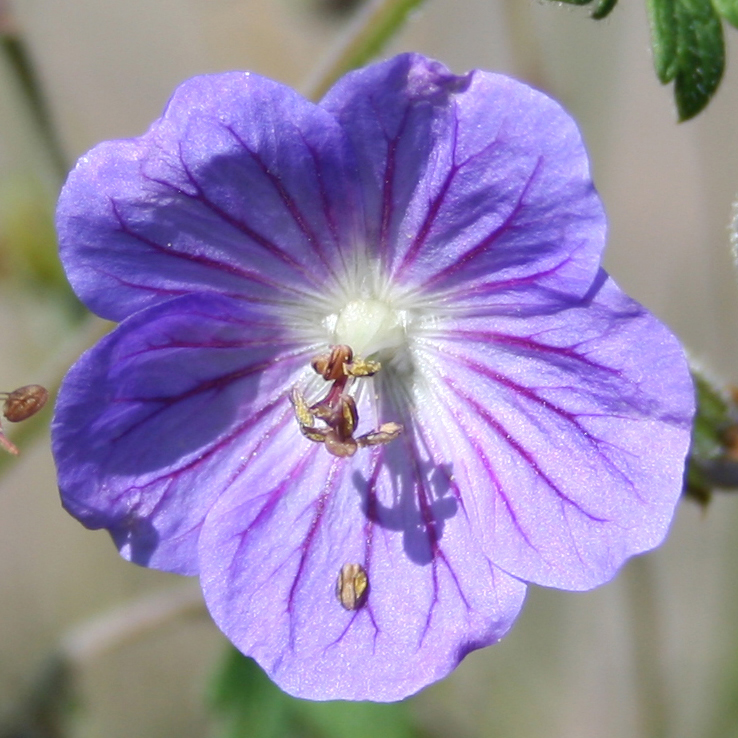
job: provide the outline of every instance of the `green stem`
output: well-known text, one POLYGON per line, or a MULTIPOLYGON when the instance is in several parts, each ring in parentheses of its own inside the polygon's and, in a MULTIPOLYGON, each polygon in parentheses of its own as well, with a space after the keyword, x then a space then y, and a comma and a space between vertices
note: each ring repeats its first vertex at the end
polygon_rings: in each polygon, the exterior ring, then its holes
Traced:
POLYGON ((411 11, 420 6, 424 0, 374 0, 361 10, 337 45, 327 56, 303 88, 305 96, 317 101, 324 95, 334 82, 347 72, 365 64, 380 52, 385 45, 403 25, 411 11))

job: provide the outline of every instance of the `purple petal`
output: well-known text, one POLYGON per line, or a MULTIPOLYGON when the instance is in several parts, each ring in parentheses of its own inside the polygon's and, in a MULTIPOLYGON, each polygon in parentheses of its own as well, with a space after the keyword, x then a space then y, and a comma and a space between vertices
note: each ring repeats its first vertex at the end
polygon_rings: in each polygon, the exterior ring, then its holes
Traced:
POLYGON ((403 55, 345 76, 328 94, 321 104, 336 115, 349 135, 359 160, 370 239, 394 282, 428 291, 453 290, 453 300, 499 310, 504 303, 517 312, 586 293, 596 273, 605 239, 605 215, 591 181, 586 153, 576 125, 557 103, 534 89, 503 76, 477 71, 462 77, 453 76, 441 65, 417 55, 403 55))
POLYGON ((416 339, 426 389, 416 402, 420 424, 453 462, 452 472, 486 552, 503 570, 526 581, 568 589, 587 589, 608 580, 628 556, 656 547, 664 538, 682 489, 683 461, 689 445, 694 399, 690 375, 680 345, 664 326, 623 294, 603 272, 596 292, 563 312, 534 318, 450 319, 416 339))
POLYGON ((280 687, 301 698, 396 700, 413 693, 450 672, 469 651, 498 641, 507 631, 521 608, 526 586, 502 572, 480 548, 478 534, 458 511, 450 481, 417 456, 417 464, 407 463, 416 453, 411 435, 402 443, 360 451, 352 459, 338 459, 306 441, 295 446, 288 428, 276 431, 269 446, 243 467, 243 475, 214 507, 203 528, 200 550, 202 588, 215 621, 240 650, 256 658, 280 687), (336 597, 337 574, 346 563, 360 563, 368 573, 369 587, 365 603, 353 611, 345 610, 336 597))
POLYGON ((261 445, 266 428, 289 422, 294 436, 298 436, 288 398, 289 389, 309 359, 304 346, 295 347, 278 324, 258 313, 247 303, 217 296, 195 295, 175 299, 135 314, 83 356, 69 372, 60 391, 53 427, 53 445, 64 506, 90 528, 108 528, 124 556, 138 563, 182 573, 197 573, 196 545, 202 520, 216 498, 224 491, 242 458, 261 445))
POLYGON ((76 292, 96 313, 124 322, 72 367, 60 391, 52 439, 64 506, 88 527, 109 529, 124 556, 140 564, 199 576, 212 617, 238 648, 255 657, 282 688, 303 698, 397 700, 448 674, 469 651, 496 642, 507 632, 522 606, 527 582, 583 590, 609 579, 627 557, 656 546, 665 535, 681 490, 695 399, 686 362, 675 338, 598 269, 606 228, 579 132, 556 102, 520 83, 478 70, 461 77, 418 55, 405 55, 346 75, 318 107, 278 84, 244 72, 196 78, 180 86, 161 119, 141 138, 102 144, 80 160, 62 192, 57 216, 62 258, 76 292), (313 433, 349 434, 344 391, 356 392, 359 448, 354 457, 338 458, 302 434, 288 397, 296 386, 318 407, 313 433), (346 378, 340 363, 328 384, 310 369, 310 359, 331 342, 351 345, 357 355, 382 361, 376 377, 346 378), (354 603, 336 596, 337 576, 347 564, 362 568, 370 584, 354 603), (368 446, 367 436, 391 420, 405 427, 401 435, 385 445, 368 446))
POLYGON ((236 72, 195 78, 178 87, 163 116, 139 139, 102 143, 78 161, 61 194, 57 215, 61 256, 74 289, 88 307, 103 317, 119 320, 144 307, 193 291, 211 291, 288 305, 320 298, 325 286, 335 283, 345 244, 354 237, 357 206, 346 170, 349 156, 344 136, 332 116, 286 87, 253 74, 236 72))

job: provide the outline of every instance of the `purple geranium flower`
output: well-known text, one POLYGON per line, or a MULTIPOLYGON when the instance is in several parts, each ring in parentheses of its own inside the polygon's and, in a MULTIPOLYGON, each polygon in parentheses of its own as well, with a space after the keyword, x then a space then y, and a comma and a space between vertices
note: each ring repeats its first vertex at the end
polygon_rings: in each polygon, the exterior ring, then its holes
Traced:
POLYGON ((123 556, 142 565, 198 576, 214 620, 240 650, 255 657, 277 683, 291 694, 314 699, 398 699, 449 673, 469 651, 496 642, 507 632, 522 606, 527 581, 575 591, 608 581, 628 556, 650 549, 663 539, 680 493, 693 409, 693 388, 679 343, 659 322, 621 292, 600 267, 606 223, 577 127, 565 112, 545 95, 506 77, 479 71, 459 77, 420 55, 404 55, 348 74, 316 105, 276 82, 243 72, 196 77, 179 87, 162 117, 139 139, 102 143, 81 159, 64 186, 57 211, 61 253, 71 284, 91 311, 121 324, 72 367, 60 392, 52 439, 64 506, 88 527, 109 529, 123 556))

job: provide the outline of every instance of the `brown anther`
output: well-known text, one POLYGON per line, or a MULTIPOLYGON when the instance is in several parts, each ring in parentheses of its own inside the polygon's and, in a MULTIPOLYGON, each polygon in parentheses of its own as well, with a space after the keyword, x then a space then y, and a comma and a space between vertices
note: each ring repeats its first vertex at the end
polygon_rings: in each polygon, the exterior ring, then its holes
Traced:
POLYGON ((354 361, 353 350, 347 345, 332 346, 330 353, 315 357, 311 363, 312 367, 323 379, 332 384, 326 395, 319 402, 309 405, 298 389, 293 389, 290 398, 302 434, 311 441, 323 443, 330 454, 339 457, 349 457, 354 455, 359 447, 375 446, 388 443, 398 437, 403 429, 401 425, 393 422, 382 424, 378 429, 357 438, 353 435, 358 425, 359 418, 355 400, 348 392, 354 379, 369 377, 377 373, 381 367, 379 362, 358 358, 354 361), (326 424, 324 428, 315 427, 316 420, 326 424))
POLYGON ((34 384, 21 387, 9 393, 0 393, 5 395, 6 398, 3 407, 3 414, 6 419, 12 422, 20 422, 32 416, 42 409, 48 399, 48 393, 46 389, 39 385, 34 384))
POLYGON ((323 443, 326 441, 326 437, 331 431, 324 428, 312 428, 304 425, 300 425, 300 430, 305 437, 314 442, 323 443))
POLYGON ((290 397, 291 402, 293 406, 296 418, 300 426, 304 428, 310 428, 314 426, 314 422, 315 416, 311 411, 304 397, 297 388, 293 388, 290 397))
POLYGON ((357 563, 346 563, 342 567, 339 573, 336 585, 336 596, 341 605, 347 610, 352 611, 359 609, 365 603, 368 592, 368 576, 364 567, 357 563))
POLYGON ((349 457, 354 455, 359 447, 357 441, 350 436, 341 440, 335 430, 330 430, 326 433, 325 440, 325 448, 330 454, 339 457, 349 457))
POLYGON ((370 432, 355 439, 360 447, 367 447, 386 444, 396 439, 403 432, 403 426, 395 422, 389 422, 381 424, 377 430, 370 432))
POLYGON ((341 422, 336 427, 336 432, 344 438, 352 437, 358 423, 358 413, 354 399, 349 395, 342 396, 340 405, 341 409, 341 422))
POLYGON ((326 354, 315 357, 311 363, 313 369, 327 381, 335 381, 341 379, 346 376, 344 369, 344 364, 352 362, 353 356, 353 351, 348 345, 336 345, 331 348, 330 354, 326 354))
POLYGON ((314 417, 324 422, 332 429, 336 432, 338 438, 344 439, 352 436, 358 422, 358 414, 355 402, 351 396, 342 394, 334 405, 319 403, 310 408, 310 410, 314 417))

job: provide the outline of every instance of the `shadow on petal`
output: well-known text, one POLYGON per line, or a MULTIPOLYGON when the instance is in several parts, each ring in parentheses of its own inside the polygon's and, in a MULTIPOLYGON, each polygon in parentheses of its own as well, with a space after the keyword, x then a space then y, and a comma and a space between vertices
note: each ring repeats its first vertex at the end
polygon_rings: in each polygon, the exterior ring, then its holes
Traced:
POLYGON ((120 523, 119 527, 110 530, 114 541, 123 556, 132 562, 142 566, 148 566, 152 556, 159 546, 160 536, 150 519, 132 513, 120 523))
POLYGON ((414 442, 408 440, 404 447, 400 444, 393 444, 382 449, 374 474, 368 480, 357 470, 352 476, 353 483, 360 496, 362 509, 368 520, 388 530, 401 531, 403 535, 403 547, 409 559, 419 565, 429 565, 434 559, 437 547, 443 535, 445 522, 456 515, 458 508, 457 500, 451 494, 452 490, 450 465, 441 465, 428 461, 421 461, 416 451, 414 442), (382 500, 387 497, 391 498, 388 503, 382 500), (408 453, 408 447, 412 447, 412 453, 408 453))

